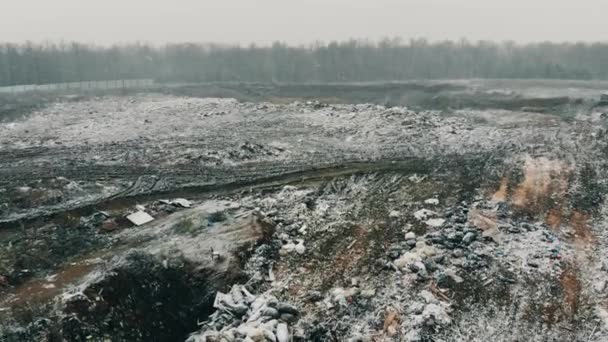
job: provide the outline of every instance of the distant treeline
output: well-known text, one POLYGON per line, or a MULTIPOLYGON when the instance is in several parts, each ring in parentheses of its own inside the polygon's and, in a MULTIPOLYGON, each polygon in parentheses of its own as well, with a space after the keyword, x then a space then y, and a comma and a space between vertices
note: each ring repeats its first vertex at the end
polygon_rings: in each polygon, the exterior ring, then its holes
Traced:
POLYGON ((404 42, 398 39, 387 39, 379 42, 359 41, 332 42, 295 47, 280 43, 262 47, 252 45, 247 47, 206 44, 170 44, 161 47, 143 44, 134 44, 105 47, 77 43, 11 44, 0 44, 0 86, 85 81, 150 78, 160 81, 187 82, 239 81, 244 82, 341 82, 428 79, 499 78, 608 79, 608 43, 541 43, 522 45, 509 42, 502 43, 482 42, 431 42, 421 39, 404 42))

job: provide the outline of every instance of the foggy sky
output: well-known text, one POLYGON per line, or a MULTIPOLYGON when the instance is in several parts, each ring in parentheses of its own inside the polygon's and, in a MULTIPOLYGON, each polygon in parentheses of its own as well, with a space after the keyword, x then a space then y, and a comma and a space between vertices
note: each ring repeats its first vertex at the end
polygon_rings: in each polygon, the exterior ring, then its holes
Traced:
POLYGON ((257 43, 263 45, 276 40, 297 44, 353 38, 377 39, 398 36, 406 38, 425 37, 432 40, 457 39, 531 42, 536 41, 608 41, 608 0, 0 0, 0 41, 21 42, 27 40, 38 42, 46 40, 73 40, 90 43, 104 44, 138 41, 154 43, 179 42, 257 43))

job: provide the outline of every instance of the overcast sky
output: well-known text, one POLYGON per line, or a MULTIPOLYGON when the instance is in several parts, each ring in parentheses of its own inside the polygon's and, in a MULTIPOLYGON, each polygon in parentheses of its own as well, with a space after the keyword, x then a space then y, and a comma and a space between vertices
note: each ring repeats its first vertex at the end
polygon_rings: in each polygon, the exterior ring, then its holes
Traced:
POLYGON ((608 41, 608 0, 169 0, 0 0, 0 41, 14 41, 72 40, 102 44, 136 41, 157 43, 174 42, 268 43, 277 40, 295 44, 354 38, 378 39, 384 37, 426 37, 432 40, 457 39, 464 37, 470 40, 513 40, 521 42, 540 41, 608 41))

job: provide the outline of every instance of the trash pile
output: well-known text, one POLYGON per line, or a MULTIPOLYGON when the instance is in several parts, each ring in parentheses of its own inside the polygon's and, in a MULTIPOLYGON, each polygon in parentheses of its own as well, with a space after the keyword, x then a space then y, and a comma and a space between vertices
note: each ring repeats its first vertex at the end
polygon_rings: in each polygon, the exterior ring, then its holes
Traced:
POLYGON ((254 296, 244 286, 235 285, 227 295, 218 291, 214 304, 217 311, 212 314, 207 321, 201 323, 200 331, 191 335, 186 342, 229 342, 233 341, 258 342, 266 341, 277 342, 285 342, 297 340, 289 326, 296 322, 300 313, 298 308, 288 303, 279 301, 276 297, 269 294, 254 296))
POLYGON ((134 226, 138 227, 151 222, 157 217, 162 217, 180 210, 191 208, 193 203, 185 198, 176 198, 171 200, 167 200, 163 199, 150 203, 145 206, 140 204, 135 205, 134 208, 124 207, 126 208, 115 208, 112 210, 99 210, 88 216, 83 216, 79 219, 81 227, 95 228, 104 233, 108 233, 115 232, 123 228, 134 226))
MULTIPOLYGON (((597 274, 573 270, 581 261, 581 252, 577 250, 577 234, 566 227, 556 229, 512 202, 475 195, 463 202, 445 191, 443 197, 427 197, 424 189, 436 183, 437 179, 415 179, 389 173, 336 178, 315 188, 287 186, 265 196, 249 196, 240 200, 245 207, 254 207, 276 226, 274 240, 260 247, 248 262, 251 278, 264 284, 263 288, 283 295, 285 299, 303 308, 300 318, 294 328, 302 330, 304 340, 333 341, 451 341, 449 337, 480 317, 500 317, 500 321, 508 319, 509 312, 518 320, 519 338, 525 340, 531 337, 534 325, 548 326, 554 320, 571 320, 579 314, 591 315, 600 322, 593 305, 581 307, 580 284, 591 280, 596 288, 604 288, 608 274, 602 273, 600 282, 597 274), (542 315, 548 308, 554 309, 552 316, 542 315), (575 311, 568 309, 569 305, 578 306, 575 311)), ((490 332, 477 331, 477 336, 490 337, 490 332)), ((548 336, 563 334, 560 330, 551 330, 548 336)), ((568 338, 577 336, 573 329, 568 338)))

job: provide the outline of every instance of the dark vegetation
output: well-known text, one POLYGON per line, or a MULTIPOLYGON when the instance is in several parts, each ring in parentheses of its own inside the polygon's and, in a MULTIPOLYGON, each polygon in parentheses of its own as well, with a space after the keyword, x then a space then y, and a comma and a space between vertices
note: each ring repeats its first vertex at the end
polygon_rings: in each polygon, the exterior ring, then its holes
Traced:
POLYGON ((247 47, 206 44, 171 44, 159 47, 139 43, 106 47, 86 45, 80 43, 0 44, 0 86, 123 79, 154 79, 158 81, 185 82, 352 82, 420 79, 505 78, 598 79, 608 79, 608 43, 542 43, 519 45, 512 42, 499 43, 487 42, 429 42, 423 39, 412 40, 406 43, 398 39, 386 39, 377 43, 353 40, 294 47, 279 42, 267 47, 251 45, 247 47))

